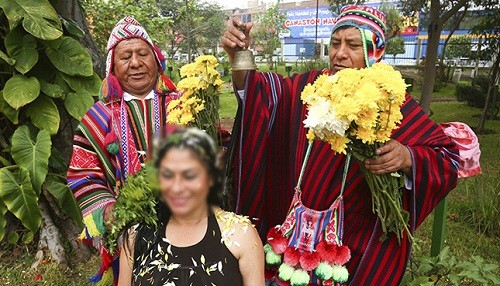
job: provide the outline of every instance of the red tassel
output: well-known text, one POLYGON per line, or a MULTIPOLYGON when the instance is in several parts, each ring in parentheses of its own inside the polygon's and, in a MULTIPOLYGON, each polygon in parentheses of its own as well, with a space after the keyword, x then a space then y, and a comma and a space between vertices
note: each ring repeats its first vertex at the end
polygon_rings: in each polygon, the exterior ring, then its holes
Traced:
POLYGON ((324 241, 322 241, 316 246, 316 250, 320 256, 322 261, 324 261, 330 263, 335 263, 337 256, 337 246, 334 244, 330 244, 324 241))
POLYGON ((337 247, 337 259, 336 263, 340 265, 343 265, 349 261, 351 257, 351 253, 349 248, 346 245, 342 245, 337 247))
POLYGON ((160 76, 160 78, 165 86, 168 88, 168 91, 175 91, 176 89, 176 87, 172 80, 167 76, 165 74, 161 73, 160 76))
POLYGON ((306 252, 301 255, 299 262, 300 262, 300 264, 301 268, 307 271, 311 271, 313 270, 319 265, 320 261, 320 255, 316 252, 306 252))
POLYGON ((120 99, 123 95, 123 90, 117 78, 113 74, 109 74, 104 80, 103 82, 103 86, 101 90, 102 92, 102 96, 105 101, 105 102, 109 102, 120 99))
POLYGON ((104 142, 104 145, 107 145, 113 143, 118 142, 118 137, 114 131, 112 129, 110 132, 106 134, 104 142))
POLYGON ((280 230, 277 228, 271 228, 268 233, 267 237, 267 241, 271 246, 276 254, 280 254, 284 253, 288 245, 288 242, 286 238, 282 235, 280 230))
POLYGON ((299 262, 300 258, 300 254, 299 250, 293 247, 287 247, 287 248, 284 253, 283 259, 284 263, 285 263, 293 267, 295 267, 299 262))

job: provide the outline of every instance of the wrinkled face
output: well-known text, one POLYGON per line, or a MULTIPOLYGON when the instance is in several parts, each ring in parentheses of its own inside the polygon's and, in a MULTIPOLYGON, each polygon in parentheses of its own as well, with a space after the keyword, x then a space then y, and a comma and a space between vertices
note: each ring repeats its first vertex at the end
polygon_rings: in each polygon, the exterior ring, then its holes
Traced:
POLYGON ((158 67, 152 49, 147 42, 137 38, 131 38, 133 39, 124 40, 117 44, 114 50, 113 65, 113 73, 117 78, 125 91, 140 98, 145 97, 153 88, 156 83, 158 71, 158 67))
POLYGON ((168 151, 160 162, 159 171, 159 179, 161 195, 169 208, 173 216, 188 216, 200 208, 207 204, 207 199, 211 185, 214 183, 208 173, 206 166, 195 156, 191 150, 176 148, 174 147, 168 151))
POLYGON ((334 75, 338 71, 347 68, 355 68, 360 69, 366 67, 364 56, 363 45, 360 31, 355 27, 350 27, 346 28, 340 28, 331 36, 330 51, 330 68, 334 75))

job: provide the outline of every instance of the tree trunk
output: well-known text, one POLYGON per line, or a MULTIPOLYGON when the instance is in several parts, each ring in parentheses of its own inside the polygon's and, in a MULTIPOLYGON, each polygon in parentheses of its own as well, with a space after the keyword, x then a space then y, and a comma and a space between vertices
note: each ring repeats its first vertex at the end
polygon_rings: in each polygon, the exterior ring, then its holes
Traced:
MULTIPOLYGON (((447 11, 440 15, 441 9, 441 5, 439 0, 431 0, 430 13, 430 23, 428 29, 428 42, 426 56, 426 62, 424 70, 424 77, 422 85, 422 90, 420 104, 424 111, 429 114, 430 112, 430 107, 435 80, 437 55, 439 45, 440 35, 444 23, 451 17, 467 4, 467 0, 460 0, 447 11)), ((442 8, 446 9, 446 7, 442 8)))
POLYGON ((421 97, 420 104, 424 111, 429 114, 430 110, 430 106, 431 102, 433 89, 435 81, 437 55, 440 37, 440 33, 442 27, 439 22, 439 14, 437 14, 437 19, 433 19, 433 14, 431 11, 431 21, 429 25, 428 34, 428 39, 424 72, 424 76, 421 97))
MULTIPOLYGON (((70 218, 59 212, 55 203, 52 203, 46 199, 51 197, 49 195, 41 194, 39 202, 39 206, 42 213, 42 224, 40 230, 39 249, 48 250, 53 260, 60 265, 64 267, 70 266, 67 257, 68 257, 63 242, 69 242, 76 254, 76 261, 83 261, 89 259, 90 251, 86 245, 78 243, 76 239, 78 235, 81 231, 70 218)), ((87 22, 81 6, 78 0, 57 0, 52 2, 54 7, 60 16, 72 20, 85 32, 85 36, 79 39, 80 43, 86 47, 92 58, 94 65, 94 70, 99 76, 104 77, 105 59, 92 38, 89 31, 87 22)), ((59 151, 66 163, 69 163, 72 151, 72 140, 75 129, 78 123, 66 110, 63 106, 59 106, 61 121, 61 129, 54 141, 53 149, 59 151)))
POLYGON ((493 92, 493 88, 496 88, 496 84, 498 84, 500 76, 500 56, 497 55, 494 65, 492 67, 489 85, 488 87, 488 91, 485 100, 485 105, 482 112, 478 128, 477 129, 477 133, 483 133, 485 124, 488 114, 489 107, 489 103, 492 97, 493 92))
POLYGON ((69 267, 68 262, 64 248, 61 239, 61 234, 58 227, 54 223, 50 215, 50 209, 49 205, 46 200, 42 199, 39 202, 40 210, 42 214, 42 224, 40 230, 39 249, 47 249, 50 251, 52 259, 62 267, 69 267))

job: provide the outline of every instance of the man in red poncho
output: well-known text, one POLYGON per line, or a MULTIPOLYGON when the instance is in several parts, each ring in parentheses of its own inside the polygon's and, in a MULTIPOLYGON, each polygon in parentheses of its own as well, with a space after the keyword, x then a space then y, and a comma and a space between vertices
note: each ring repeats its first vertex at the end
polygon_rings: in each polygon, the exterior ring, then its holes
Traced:
MULTIPOLYGON (((292 199, 307 147, 306 130, 303 123, 307 113, 306 106, 301 102, 300 95, 305 85, 313 82, 322 72, 316 70, 284 78, 279 74, 250 71, 233 71, 233 81, 238 95, 239 107, 233 131, 233 149, 229 166, 233 173, 231 177, 236 212, 258 219, 257 226, 262 236, 273 226, 283 222, 292 199)), ((441 200, 455 187, 457 180, 457 148, 439 126, 435 124, 408 94, 401 108, 404 117, 399 128, 393 132, 392 140, 377 150, 378 158, 366 160, 364 164, 373 174, 383 174, 399 171, 405 174, 405 188, 403 192, 403 208, 410 213, 409 225, 412 233, 441 200)), ((372 211, 370 191, 357 162, 351 162, 344 192, 344 234, 343 243, 351 249, 352 258, 346 265, 350 274, 348 284, 353 285, 398 285, 402 279, 412 246, 405 233, 400 245, 394 233, 383 241, 379 241, 383 233, 378 218, 372 211)), ((364 6, 348 6, 341 12, 333 29, 330 45, 330 69, 333 74, 345 68, 365 68, 381 60, 385 47, 385 16, 380 11, 364 6)), ((302 200, 305 206, 318 210, 326 210, 339 195, 346 156, 342 154, 335 155, 326 142, 315 142, 302 181, 302 200)), ((238 19, 231 19, 231 25, 220 40, 232 63, 236 51, 248 46, 251 23, 244 24, 238 19)))

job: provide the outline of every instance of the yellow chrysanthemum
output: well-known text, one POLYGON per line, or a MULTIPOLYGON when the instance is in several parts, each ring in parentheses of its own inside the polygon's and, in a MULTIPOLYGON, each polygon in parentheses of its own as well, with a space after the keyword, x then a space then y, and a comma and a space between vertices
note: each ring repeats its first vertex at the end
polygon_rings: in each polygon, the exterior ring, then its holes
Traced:
POLYGON ((208 65, 213 66, 217 65, 217 59, 212 55, 201 55, 195 59, 195 63, 204 63, 208 65))
POLYGON ((192 114, 183 114, 179 121, 180 124, 182 125, 186 125, 194 121, 194 118, 192 114))

